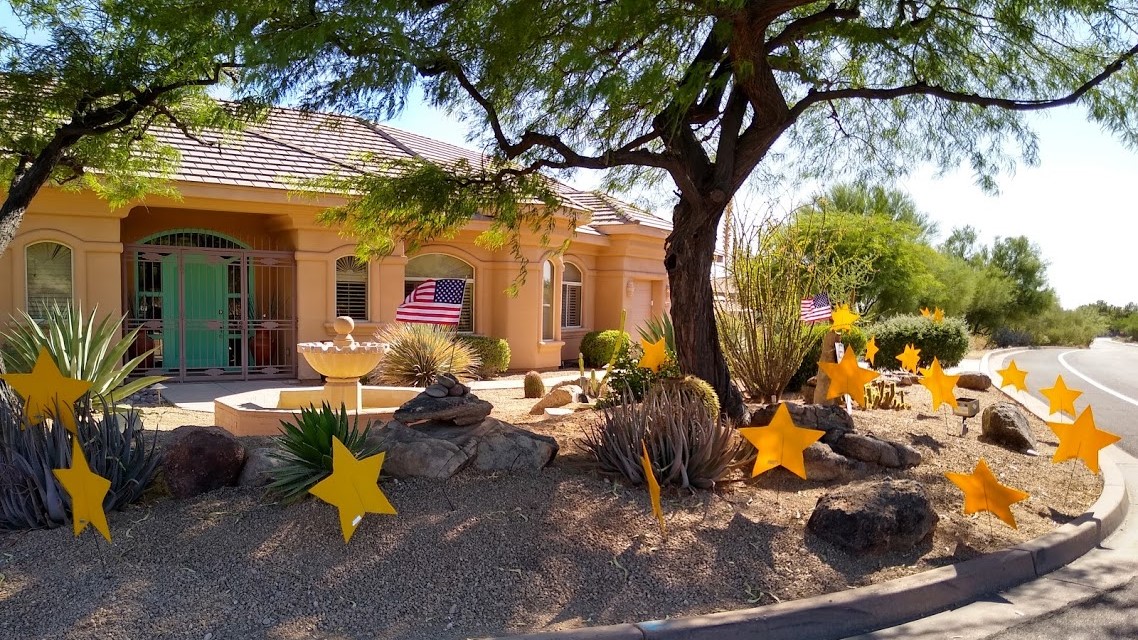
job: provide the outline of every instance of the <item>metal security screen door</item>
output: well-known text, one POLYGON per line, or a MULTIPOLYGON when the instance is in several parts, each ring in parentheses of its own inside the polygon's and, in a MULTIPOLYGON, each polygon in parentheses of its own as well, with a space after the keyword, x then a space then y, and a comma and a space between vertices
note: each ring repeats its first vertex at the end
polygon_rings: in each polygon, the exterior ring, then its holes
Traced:
POLYGON ((146 243, 124 247, 124 308, 128 310, 127 328, 143 327, 133 349, 134 356, 153 348, 155 353, 143 362, 140 373, 168 375, 179 381, 222 379, 288 378, 296 375, 295 262, 291 252, 248 250, 232 239, 202 231, 179 231, 158 235, 146 243))

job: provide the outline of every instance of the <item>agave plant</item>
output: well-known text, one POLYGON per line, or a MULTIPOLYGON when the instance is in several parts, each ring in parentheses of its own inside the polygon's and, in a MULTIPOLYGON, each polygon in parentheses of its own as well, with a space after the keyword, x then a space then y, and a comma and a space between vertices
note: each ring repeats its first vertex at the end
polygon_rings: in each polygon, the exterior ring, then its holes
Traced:
POLYGON ((639 335, 644 340, 650 343, 657 343, 662 337, 665 341, 666 348, 669 353, 674 355, 676 351, 673 323, 668 313, 664 313, 659 316, 652 317, 645 321, 644 326, 638 328, 639 335))
POLYGON ((46 316, 39 322, 22 310, 7 330, 0 332, 5 344, 2 354, 4 367, 10 372, 31 372, 41 349, 46 348, 63 375, 91 382, 91 395, 104 397, 109 403, 116 405, 127 397, 167 378, 160 376, 147 376, 127 381, 127 377, 154 351, 147 351, 124 362, 124 357, 135 341, 141 328, 137 328, 122 336, 121 331, 124 316, 107 316, 96 322, 97 308, 84 318, 82 306, 73 311, 70 305, 53 304, 46 308, 46 316))
POLYGON ((337 438, 358 458, 370 456, 378 451, 377 447, 368 445, 366 440, 370 430, 370 423, 360 430, 357 415, 349 425, 347 412, 343 404, 337 413, 326 401, 319 410, 313 405, 302 409, 294 422, 281 421, 282 435, 277 437, 274 450, 268 454, 284 463, 271 471, 269 489, 277 494, 286 502, 298 501, 307 495, 310 488, 332 472, 332 439, 337 438))
POLYGON ((390 346, 371 378, 383 384, 402 386, 426 387, 435 381, 441 373, 451 373, 460 379, 471 379, 481 364, 478 355, 468 343, 455 339, 455 333, 435 325, 414 323, 388 326, 377 337, 378 341, 390 346))

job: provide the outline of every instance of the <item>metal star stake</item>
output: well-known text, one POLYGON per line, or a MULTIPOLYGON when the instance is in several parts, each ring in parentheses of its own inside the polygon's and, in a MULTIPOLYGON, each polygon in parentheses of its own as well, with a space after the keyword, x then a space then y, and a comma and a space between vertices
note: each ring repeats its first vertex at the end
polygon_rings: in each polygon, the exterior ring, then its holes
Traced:
POLYGON ((901 363, 901 368, 912 373, 917 373, 920 353, 920 349, 916 349, 912 344, 907 344, 902 354, 894 357, 901 363))
POLYGON ((25 402, 25 413, 30 423, 37 424, 49 416, 59 419, 67 430, 74 434, 77 430, 74 413, 74 404, 90 390, 91 382, 70 378, 63 375, 45 347, 41 348, 32 372, 24 374, 14 373, 0 375, 0 379, 7 383, 25 402), (57 404, 62 415, 55 416, 57 404))
POLYGON ((72 459, 70 468, 53 470, 54 475, 71 498, 73 529, 76 538, 90 524, 110 543, 111 536, 107 519, 103 506, 103 502, 111 486, 111 482, 91 471, 77 437, 72 437, 72 459))
POLYGON ((831 379, 827 394, 827 399, 837 398, 844 394, 848 394, 860 406, 864 408, 866 405, 864 395, 866 384, 880 376, 877 372, 859 367, 852 349, 847 349, 843 355, 842 360, 837 363, 820 362, 819 366, 831 379))
POLYGON ((776 467, 782 466, 803 479, 807 479, 803 456, 804 450, 825 435, 825 431, 801 428, 794 424, 785 404, 780 404, 768 427, 748 427, 738 429, 739 433, 758 450, 752 478, 776 467))
POLYGON ((1011 360, 1006 368, 996 371, 1001 377, 1001 387, 1010 385, 1019 391, 1027 391, 1026 380, 1027 372, 1018 369, 1014 360, 1011 360))
POLYGON ((1093 474, 1099 474, 1099 454, 1102 449, 1120 440, 1120 436, 1098 429, 1095 423, 1092 409, 1088 406, 1076 419, 1073 424, 1052 422, 1046 422, 1059 439, 1059 444, 1054 454, 1052 462, 1056 463, 1071 459, 1078 459, 1083 461, 1093 474))
POLYGON ((1058 375, 1055 383, 1053 387, 1040 389, 1040 393, 1049 399, 1049 411, 1051 414, 1060 413, 1066 413, 1073 417, 1077 414, 1074 405, 1074 400, 1082 394, 1082 391, 1074 390, 1067 387, 1061 375, 1058 375))
POLYGON ((964 492, 964 514, 968 515, 982 511, 988 511, 1013 528, 1018 528, 1009 505, 1029 498, 1029 493, 1001 484, 989 469, 985 460, 981 458, 977 464, 972 474, 949 472, 944 475, 964 492))
POLYGON ((961 375, 946 375, 940 365, 938 359, 934 357, 932 366, 921 370, 922 378, 919 383, 928 389, 932 396, 932 410, 936 411, 942 404, 947 403, 953 408, 957 408, 957 402, 953 391, 961 375))
POLYGON ((866 359, 873 367, 875 364, 875 357, 879 350, 876 344, 875 336, 871 336, 866 344, 866 359))
POLYGON ((853 323, 857 321, 861 316, 851 311, 848 305, 843 304, 838 306, 834 311, 832 315, 832 325, 831 329, 836 332, 847 331, 852 329, 853 323))
POLYGON ((642 452, 641 463, 645 476, 645 480, 649 494, 653 512, 659 524, 663 536, 667 536, 665 520, 662 509, 660 485, 656 479, 652 467, 650 458, 645 443, 642 439, 642 452))
POLYGON ((663 337, 654 343, 650 343, 642 338, 641 343, 644 353, 638 364, 639 367, 649 369, 654 372, 658 372, 660 367, 667 361, 666 341, 663 337))
POLYGON ((309 490, 310 494, 338 508, 342 532, 345 542, 349 541, 365 513, 396 514, 395 510, 377 484, 385 455, 385 451, 358 461, 352 453, 338 438, 333 438, 333 472, 309 490))

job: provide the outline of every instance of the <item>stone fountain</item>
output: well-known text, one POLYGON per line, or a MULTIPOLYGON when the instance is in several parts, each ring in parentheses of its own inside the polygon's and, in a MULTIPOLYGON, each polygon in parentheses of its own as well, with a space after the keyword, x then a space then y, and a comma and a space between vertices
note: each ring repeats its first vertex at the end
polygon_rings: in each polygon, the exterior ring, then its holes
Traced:
POLYGON ((390 419, 398 407, 419 394, 423 389, 404 387, 367 386, 359 381, 378 365, 385 353, 385 344, 374 342, 357 342, 351 334, 356 325, 351 317, 341 316, 332 323, 337 336, 332 341, 298 343, 297 350, 317 372, 326 377, 324 386, 264 389, 217 398, 214 403, 215 423, 237 435, 279 435, 281 420, 287 420, 301 409, 310 405, 320 406, 324 401, 337 409, 342 405, 350 415, 358 417, 362 424, 368 421, 390 419))

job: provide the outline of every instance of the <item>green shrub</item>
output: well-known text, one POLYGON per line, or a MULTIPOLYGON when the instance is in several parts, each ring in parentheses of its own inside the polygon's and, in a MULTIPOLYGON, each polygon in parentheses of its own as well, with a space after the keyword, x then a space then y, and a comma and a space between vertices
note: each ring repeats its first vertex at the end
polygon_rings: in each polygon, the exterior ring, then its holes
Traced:
POLYGON ((357 415, 350 424, 343 404, 336 413, 326 401, 319 410, 313 405, 301 409, 300 414, 291 421, 281 421, 282 434, 276 438, 273 450, 268 454, 284 463, 271 470, 269 489, 280 496, 284 502, 293 502, 304 498, 312 487, 332 472, 332 439, 337 437, 358 459, 377 454, 378 448, 368 445, 366 440, 370 430, 370 424, 359 430, 357 415))
POLYGON ((525 374, 523 382, 524 397, 530 399, 542 398, 545 394, 545 389, 544 382, 540 374, 536 371, 530 371, 525 374))
POLYGON ((52 304, 45 309, 45 319, 39 322, 23 311, 8 329, 0 333, 4 341, 3 364, 9 373, 26 373, 32 370, 42 347, 46 349, 64 376, 85 380, 91 383, 90 395, 103 397, 111 404, 115 405, 131 395, 167 378, 160 376, 149 376, 127 381, 126 379, 154 350, 149 350, 124 362, 124 357, 135 342, 140 327, 121 336, 122 317, 107 316, 96 323, 97 308, 85 317, 81 306, 74 311, 70 305, 52 304))
POLYGON ((632 345, 629 349, 623 350, 614 363, 606 378, 607 393, 598 404, 602 407, 615 405, 630 399, 636 402, 643 400, 645 394, 654 383, 663 378, 676 378, 682 375, 674 362, 670 360, 661 367, 659 371, 654 372, 649 369, 639 367, 639 361, 644 353, 640 345, 632 345))
POLYGON ((644 442, 659 484, 683 487, 711 488, 725 476, 740 450, 740 442, 735 429, 725 422, 710 417, 702 400, 695 395, 666 390, 640 403, 633 402, 631 398, 604 409, 599 421, 586 427, 582 445, 597 461, 602 471, 622 475, 636 485, 646 481, 640 459, 644 442))
POLYGON ((875 368, 886 369, 900 368, 896 356, 902 353, 908 343, 920 350, 919 367, 930 367, 935 356, 944 367, 956 366, 964 357, 969 349, 969 334, 964 322, 958 318, 947 318, 939 324, 918 315, 899 315, 875 323, 864 330, 866 334, 875 336, 879 351, 875 359, 875 368))
POLYGON ((1138 341, 1138 313, 1134 313, 1120 320, 1116 324, 1119 335, 1128 339, 1138 341))
POLYGON ((478 357, 480 365, 475 369, 475 373, 479 379, 488 379, 496 377, 508 369, 511 358, 511 351, 508 343, 505 339, 483 336, 463 335, 458 338, 471 348, 478 357))
POLYGON ((580 349, 581 353, 584 357, 586 366, 596 368, 607 365, 612 356, 618 342, 623 343, 618 357, 625 355, 631 343, 631 336, 625 332, 622 337, 619 330, 590 331, 582 339, 580 349))
POLYGON ((1031 344, 1038 346, 1065 346, 1088 347, 1095 338, 1107 334, 1108 322, 1099 312, 1092 309, 1065 310, 1054 307, 1024 323, 1024 329, 1032 338, 1031 344))
POLYGON ((461 340, 456 340, 453 331, 431 324, 410 323, 387 326, 376 338, 390 347, 377 368, 369 376, 369 380, 387 385, 425 387, 432 384, 441 373, 450 373, 461 379, 470 380, 480 365, 479 359, 473 348, 461 340))
POLYGON ((708 382, 696 376, 687 375, 680 378, 662 378, 650 386, 645 394, 645 401, 649 401, 664 393, 690 394, 701 400, 710 417, 717 418, 720 412, 720 402, 717 394, 708 382))

